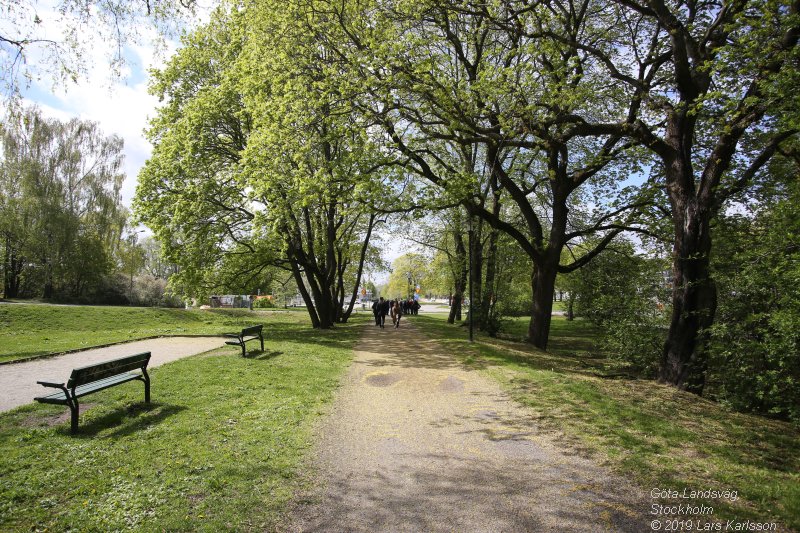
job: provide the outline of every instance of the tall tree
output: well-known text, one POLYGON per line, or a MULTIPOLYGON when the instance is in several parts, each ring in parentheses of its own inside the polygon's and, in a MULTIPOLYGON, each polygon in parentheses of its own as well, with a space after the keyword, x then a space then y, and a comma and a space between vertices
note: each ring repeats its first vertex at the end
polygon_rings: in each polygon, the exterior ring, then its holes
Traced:
MULTIPOLYGON (((541 349, 547 346, 556 273, 577 269, 594 257, 628 225, 637 200, 629 202, 616 193, 616 185, 637 166, 638 158, 630 155, 631 145, 621 134, 600 134, 585 125, 587 121, 635 116, 640 103, 627 101, 617 88, 606 83, 600 65, 578 45, 578 39, 590 39, 606 49, 616 46, 614 36, 608 33, 606 22, 592 17, 596 11, 587 9, 589 4, 545 3, 525 6, 510 3, 416 1, 399 4, 318 2, 335 22, 330 38, 352 69, 351 78, 364 80, 362 107, 384 129, 388 146, 411 172, 448 197, 462 203, 471 215, 512 236, 529 256, 534 266, 530 276, 532 305, 528 339, 541 349), (581 240, 595 235, 598 247, 572 264, 560 264, 561 251, 568 242, 581 240), (495 210, 493 194, 481 195, 486 186, 492 193, 502 191, 519 219, 504 218, 507 211, 495 210), (584 201, 594 205, 580 222, 571 216, 584 201), (488 185, 474 169, 487 168, 488 185), (356 15, 358 8, 370 17, 356 15)), ((636 75, 644 78, 652 60, 637 66, 636 75)))
POLYGON ((674 233, 672 267, 673 278, 672 317, 662 356, 659 380, 698 393, 703 391, 707 362, 706 349, 717 306, 717 290, 709 269, 712 246, 711 223, 741 192, 749 187, 781 145, 797 135, 800 106, 793 87, 798 87, 798 37, 800 33, 799 3, 793 0, 772 2, 754 1, 675 2, 660 0, 616 0, 616 10, 623 19, 647 28, 657 46, 649 48, 631 33, 615 53, 601 51, 586 43, 581 47, 606 66, 615 83, 626 87, 644 107, 635 122, 598 126, 596 130, 628 135, 656 155, 664 181, 674 233), (647 57, 646 53, 655 59, 645 77, 631 75, 626 68, 630 56, 647 57))
POLYGON ((170 260, 182 263, 182 281, 195 286, 211 271, 237 266, 253 275, 274 264, 291 271, 315 327, 329 327, 348 318, 357 295, 376 216, 369 211, 370 179, 379 166, 370 155, 369 141, 336 96, 333 73, 327 71, 325 52, 317 47, 312 37, 286 24, 288 13, 276 7, 257 14, 218 11, 209 24, 186 39, 187 45, 158 77, 155 90, 168 100, 150 132, 156 147, 142 174, 136 203, 139 214, 166 246, 170 260), (244 39, 243 35, 272 35, 271 39, 244 39))
POLYGON ((113 268, 111 259, 125 223, 126 212, 120 203, 122 152, 122 140, 117 136, 105 137, 97 124, 76 119, 64 123, 43 117, 36 108, 19 110, 2 128, 3 159, 0 165, 0 179, 4 183, 0 195, 0 216, 5 245, 4 262, 4 291, 7 296, 19 296, 25 270, 45 298, 52 298, 57 292, 81 296, 89 284, 95 284, 113 268))

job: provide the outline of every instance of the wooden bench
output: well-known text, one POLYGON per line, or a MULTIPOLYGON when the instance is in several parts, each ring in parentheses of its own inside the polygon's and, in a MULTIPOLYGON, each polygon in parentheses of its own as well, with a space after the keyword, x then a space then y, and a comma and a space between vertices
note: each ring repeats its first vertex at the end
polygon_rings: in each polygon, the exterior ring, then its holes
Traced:
POLYGON ((145 402, 150 403, 150 380, 146 368, 151 357, 150 351, 138 354, 74 369, 66 384, 41 381, 36 382, 44 386, 60 389, 60 391, 50 395, 35 398, 37 402, 53 404, 67 405, 71 412, 71 433, 76 433, 78 426, 79 407, 78 398, 133 380, 143 381, 145 386, 145 402), (142 373, 130 372, 138 369, 142 373))
POLYGON ((243 358, 246 356, 245 342, 252 340, 259 339, 262 353, 264 349, 264 344, 262 332, 263 327, 262 325, 258 325, 242 329, 241 333, 235 334, 233 333, 224 335, 224 337, 234 339, 226 342, 227 345, 241 346, 243 358))

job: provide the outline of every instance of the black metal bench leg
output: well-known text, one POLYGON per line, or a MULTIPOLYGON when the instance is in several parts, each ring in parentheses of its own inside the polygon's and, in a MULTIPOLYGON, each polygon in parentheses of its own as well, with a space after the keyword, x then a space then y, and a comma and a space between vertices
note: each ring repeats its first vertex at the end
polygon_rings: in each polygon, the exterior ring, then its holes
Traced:
POLYGON ((264 350, 264 343, 263 336, 259 335, 260 342, 261 348, 261 352, 265 351, 264 350))
POLYGON ((242 355, 244 357, 246 357, 246 349, 245 342, 243 341, 241 341, 242 355))
POLYGON ((79 405, 77 400, 73 399, 68 405, 70 409, 71 415, 71 434, 76 434, 78 430, 79 412, 79 405))
POLYGON ((142 369, 144 379, 143 379, 145 387, 145 403, 150 403, 150 381, 149 376, 145 368, 142 369))

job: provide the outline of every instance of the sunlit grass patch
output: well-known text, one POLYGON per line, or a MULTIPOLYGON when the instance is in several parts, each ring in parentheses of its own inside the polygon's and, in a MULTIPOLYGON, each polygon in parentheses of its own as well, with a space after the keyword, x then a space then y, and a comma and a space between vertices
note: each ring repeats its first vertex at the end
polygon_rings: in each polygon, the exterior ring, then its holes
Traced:
POLYGON ((250 311, 242 309, 209 310, 96 306, 67 306, 24 304, 0 304, 0 362, 24 359, 41 355, 163 335, 216 335, 239 330, 244 327, 257 324, 289 324, 308 319, 305 311, 250 311))
POLYGON ((170 363, 152 370, 152 405, 141 404, 141 383, 129 383, 87 397, 88 408, 82 411, 78 436, 70 436, 65 407, 32 404, 0 415, 0 530, 103 531, 121 530, 152 531, 273 530, 292 494, 303 485, 303 460, 312 443, 310 429, 323 411, 350 359, 359 331, 355 325, 338 326, 332 331, 313 330, 295 316, 295 323, 272 324, 264 353, 243 359, 236 348, 228 347, 170 363))

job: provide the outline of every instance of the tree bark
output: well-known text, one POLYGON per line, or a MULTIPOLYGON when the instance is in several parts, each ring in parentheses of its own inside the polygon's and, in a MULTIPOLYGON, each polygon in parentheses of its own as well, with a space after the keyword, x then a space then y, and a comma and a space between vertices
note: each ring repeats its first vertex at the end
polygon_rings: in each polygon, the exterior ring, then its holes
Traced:
POLYGON ((355 301, 358 295, 358 291, 363 273, 363 269, 372 232, 375 222, 376 216, 374 213, 369 216, 366 235, 361 247, 355 283, 350 303, 342 316, 341 322, 346 323, 352 312, 355 301))
MULTIPOLYGON (((481 329, 485 329, 488 323, 490 316, 494 299, 497 258, 497 251, 499 234, 499 230, 490 227, 487 250, 485 259, 486 267, 483 293, 480 304, 480 317, 479 322, 481 329)), ((499 193, 495 193, 493 199, 493 206, 492 210, 493 216, 499 216, 501 207, 499 199, 499 193)))
POLYGON ((548 342, 553 303, 552 299, 557 273, 557 265, 543 264, 535 266, 531 277, 532 299, 531 319, 528 331, 528 341, 541 350, 546 350, 548 342))
POLYGON ((300 268, 296 260, 292 258, 290 253, 290 260, 292 273, 294 277, 299 291, 305 304, 311 320, 313 328, 321 328, 320 321, 313 299, 306 288, 300 268))
POLYGON ((697 207, 695 202, 674 202, 673 218, 675 237, 673 249, 673 271, 672 312, 669 332, 663 349, 659 381, 701 395, 704 387, 710 327, 713 323, 717 304, 717 287, 710 275, 710 253, 712 243, 710 233, 710 213, 697 207))
POLYGON ((462 320, 462 303, 467 282, 467 256, 460 225, 453 229, 453 234, 455 245, 455 267, 453 272, 454 278, 454 293, 452 297, 450 312, 447 321, 450 325, 462 320))

